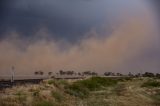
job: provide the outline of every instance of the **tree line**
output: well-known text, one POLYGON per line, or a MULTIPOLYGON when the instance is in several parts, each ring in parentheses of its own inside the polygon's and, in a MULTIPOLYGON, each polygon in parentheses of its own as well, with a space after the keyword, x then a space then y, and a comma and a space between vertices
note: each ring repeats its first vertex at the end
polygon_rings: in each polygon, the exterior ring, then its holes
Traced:
MULTIPOLYGON (((159 77, 160 79, 160 73, 155 73, 157 74, 150 72, 146 72, 142 74, 142 73, 133 74, 130 72, 126 75, 125 75, 121 73, 108 72, 104 72, 104 74, 102 75, 107 76, 122 76, 137 77, 159 77)), ((72 70, 70 71, 71 70, 68 71, 60 70, 55 74, 58 75, 67 75, 74 76, 72 75, 77 76, 75 75, 82 76, 98 76, 98 73, 97 73, 93 71, 88 71, 80 72, 76 72, 72 70)), ((37 75, 44 75, 44 72, 41 70, 37 71, 35 71, 34 74, 37 75)), ((51 72, 46 73, 50 76, 54 73, 52 72, 51 72)))

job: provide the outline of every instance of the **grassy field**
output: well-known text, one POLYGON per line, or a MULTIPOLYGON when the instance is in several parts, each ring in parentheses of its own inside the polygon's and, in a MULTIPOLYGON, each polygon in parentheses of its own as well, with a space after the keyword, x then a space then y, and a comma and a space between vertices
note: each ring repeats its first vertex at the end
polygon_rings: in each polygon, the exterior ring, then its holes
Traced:
POLYGON ((88 79, 82 80, 73 81, 71 80, 52 80, 54 79, 44 81, 41 83, 36 85, 30 84, 23 85, 19 86, 16 86, 12 88, 8 88, 4 90, 0 91, 0 106, 160 106, 160 79, 150 78, 115 78, 109 78, 93 77, 88 79))

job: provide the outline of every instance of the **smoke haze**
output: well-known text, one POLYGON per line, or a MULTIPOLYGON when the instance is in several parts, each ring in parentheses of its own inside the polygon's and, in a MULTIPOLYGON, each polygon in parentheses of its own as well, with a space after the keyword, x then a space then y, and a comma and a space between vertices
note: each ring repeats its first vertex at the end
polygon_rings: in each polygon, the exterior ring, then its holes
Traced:
POLYGON ((124 9, 119 14, 118 20, 113 18, 110 28, 112 33, 108 33, 107 25, 103 25, 103 30, 107 30, 101 35, 94 27, 88 32, 83 37, 73 44, 65 40, 66 39, 56 40, 49 37, 54 34, 44 27, 33 35, 34 37, 26 39, 19 37, 22 36, 20 32, 12 31, 8 31, 9 38, 6 34, 6 38, 1 39, 0 44, 0 74, 5 75, 9 74, 12 66, 14 66, 17 75, 27 75, 33 74, 37 70, 41 70, 47 73, 47 72, 51 71, 55 72, 61 70, 65 70, 84 71, 89 70, 99 72, 99 73, 107 71, 127 73, 130 72, 138 72, 141 70, 146 71, 159 72, 160 61, 160 56, 154 56, 155 53, 160 53, 159 45, 159 40, 156 19, 153 12, 149 8, 145 7, 141 7, 142 11, 140 12, 130 13, 124 9))

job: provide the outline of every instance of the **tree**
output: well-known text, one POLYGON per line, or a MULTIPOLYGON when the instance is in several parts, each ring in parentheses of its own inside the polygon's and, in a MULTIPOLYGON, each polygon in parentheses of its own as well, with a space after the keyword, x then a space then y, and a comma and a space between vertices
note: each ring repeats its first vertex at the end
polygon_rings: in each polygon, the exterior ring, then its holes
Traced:
POLYGON ((49 77, 51 74, 52 76, 52 72, 48 72, 49 77))
POLYGON ((80 77, 82 75, 79 71, 78 74, 80 77))
POLYGON ((86 71, 82 73, 85 75, 91 75, 93 74, 89 71, 86 71))
POLYGON ((91 74, 92 76, 96 76, 99 75, 95 72, 92 72, 91 74))
POLYGON ((141 76, 146 77, 154 77, 156 76, 152 73, 150 72, 146 72, 141 76))
POLYGON ((74 71, 67 71, 66 74, 69 75, 73 75, 74 73, 74 71))
POLYGON ((33 73, 36 75, 40 74, 36 71, 33 73))
POLYGON ((111 74, 109 72, 105 72, 104 74, 105 76, 109 76, 111 74))
POLYGON ((160 78, 160 74, 158 72, 156 75, 157 78, 160 78))
POLYGON ((42 75, 45 73, 43 71, 39 71, 39 74, 42 75))
POLYGON ((60 75, 64 75, 66 73, 62 70, 59 70, 60 75))
POLYGON ((117 76, 122 76, 122 74, 120 73, 116 73, 117 76))
POLYGON ((138 73, 134 76, 137 77, 141 77, 142 76, 141 73, 138 73))
POLYGON ((134 76, 130 71, 128 75, 129 77, 133 77, 134 76))
POLYGON ((115 73, 111 72, 105 72, 104 75, 107 76, 115 76, 115 73))

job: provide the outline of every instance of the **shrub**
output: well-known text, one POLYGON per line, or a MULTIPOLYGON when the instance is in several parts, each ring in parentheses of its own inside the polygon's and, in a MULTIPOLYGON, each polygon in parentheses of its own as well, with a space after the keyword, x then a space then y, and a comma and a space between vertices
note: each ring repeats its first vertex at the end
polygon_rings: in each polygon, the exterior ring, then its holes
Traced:
POLYGON ((34 92, 33 90, 33 96, 38 97, 40 92, 39 90, 35 90, 34 92))
POLYGON ((89 93, 89 91, 92 91, 99 90, 103 87, 112 86, 116 84, 117 84, 117 80, 114 80, 110 78, 94 77, 84 80, 77 81, 72 84, 65 87, 66 88, 66 92, 72 95, 77 96, 83 98, 83 97, 87 97, 89 93))
POLYGON ((48 80, 48 83, 49 85, 54 84, 55 81, 53 80, 48 80))
POLYGON ((59 80, 58 83, 59 85, 63 85, 67 86, 68 84, 69 83, 65 80, 59 80))
POLYGON ((148 72, 146 72, 141 76, 146 77, 155 77, 154 73, 148 72))
POLYGON ((26 94, 21 91, 19 91, 15 94, 17 97, 17 99, 20 103, 24 103, 26 100, 26 94))
POLYGON ((158 72, 156 75, 157 78, 160 78, 160 74, 158 72))
POLYGON ((62 94, 57 91, 56 93, 56 91, 52 91, 52 96, 59 102, 61 102, 64 98, 62 94))
POLYGON ((132 81, 133 78, 131 77, 124 77, 124 80, 127 81, 132 81))
POLYGON ((160 87, 160 82, 155 80, 149 80, 141 85, 143 86, 141 87, 160 87))
POLYGON ((89 90, 80 83, 78 82, 76 82, 70 85, 65 87, 66 88, 66 92, 70 94, 71 95, 72 95, 82 98, 87 97, 89 93, 89 90))
POLYGON ((50 80, 49 79, 48 84, 52 85, 52 83, 55 87, 59 88, 63 88, 63 86, 67 86, 68 84, 69 83, 65 80, 50 80))
MULTIPOLYGON (((37 101, 37 102, 32 105, 35 106, 55 106, 55 104, 53 102, 47 101, 37 101)), ((57 106, 58 105, 56 105, 56 106, 57 106)))
POLYGON ((80 81, 79 83, 80 83, 85 87, 86 87, 91 91, 98 90, 102 88, 102 87, 115 86, 113 85, 117 84, 118 81, 111 78, 107 78, 97 77, 92 77, 92 78, 85 80, 80 81))

